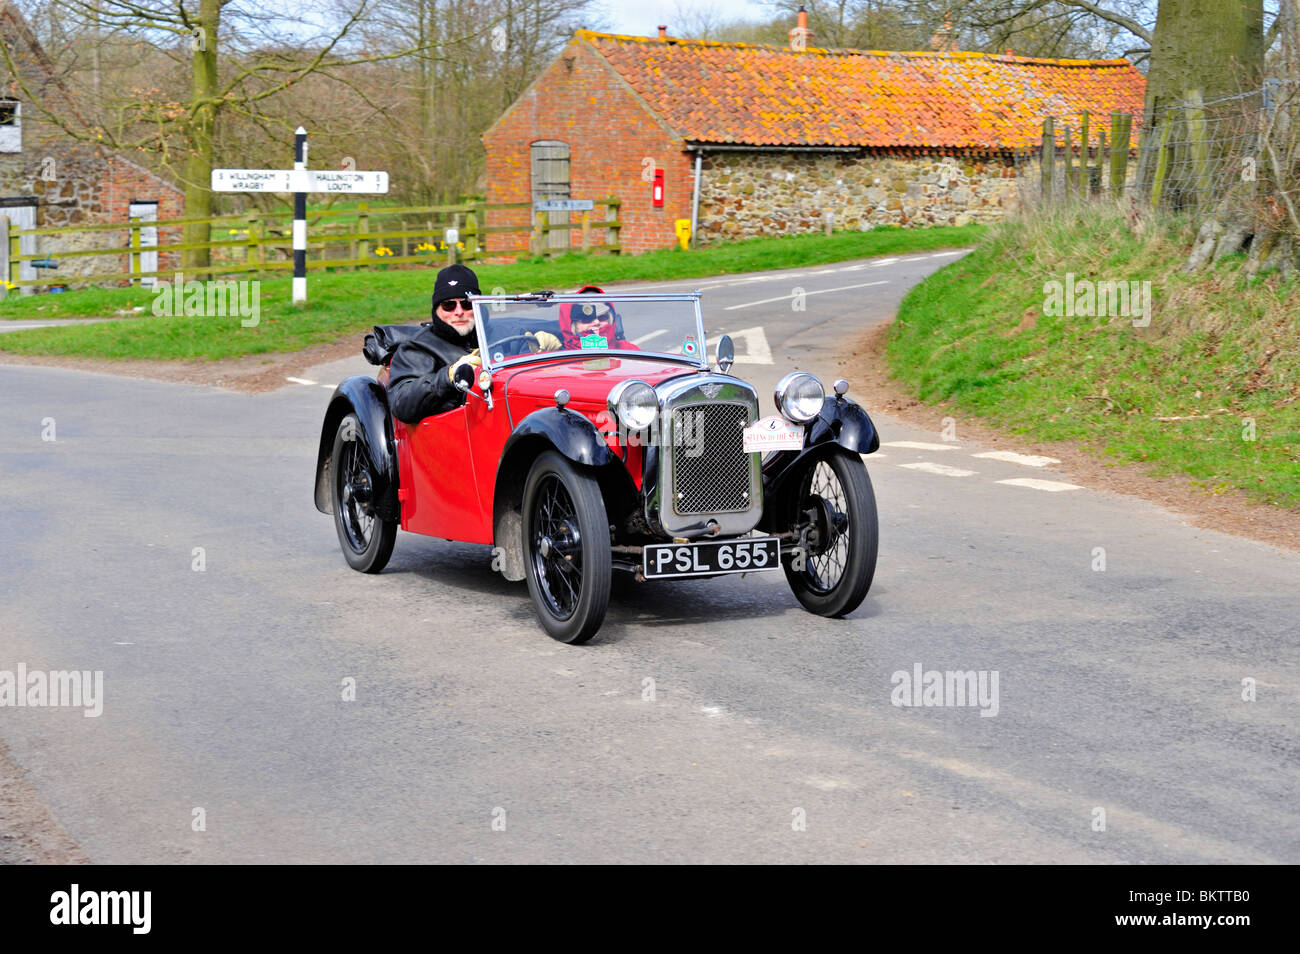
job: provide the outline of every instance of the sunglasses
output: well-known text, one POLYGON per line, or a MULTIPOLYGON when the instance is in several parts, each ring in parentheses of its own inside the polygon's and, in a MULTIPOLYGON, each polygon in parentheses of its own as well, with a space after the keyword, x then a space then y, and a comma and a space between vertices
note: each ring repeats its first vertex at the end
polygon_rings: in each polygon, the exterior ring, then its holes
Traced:
POLYGON ((458 305, 464 310, 467 311, 473 310, 471 304, 467 299, 460 298, 458 299, 451 299, 445 300, 439 303, 439 309, 444 312, 450 313, 454 311, 458 305))
POLYGON ((609 306, 580 305, 576 308, 572 317, 572 323, 585 324, 596 322, 604 323, 612 320, 613 312, 609 306))

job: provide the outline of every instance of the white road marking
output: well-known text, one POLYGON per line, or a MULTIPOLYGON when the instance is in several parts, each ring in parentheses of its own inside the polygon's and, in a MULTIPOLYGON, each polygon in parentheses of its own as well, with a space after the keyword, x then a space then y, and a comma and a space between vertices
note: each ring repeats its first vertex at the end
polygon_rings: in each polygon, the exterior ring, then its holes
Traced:
POLYGON ((322 384, 318 386, 323 388, 332 390, 338 386, 336 385, 322 384))
POLYGON ((1031 455, 1025 455, 1009 451, 991 451, 971 455, 975 458, 991 459, 1034 467, 1040 467, 1061 462, 1057 459, 1045 456, 1031 455))
POLYGON ((953 477, 961 477, 972 476, 977 472, 930 462, 915 462, 898 465, 903 468, 912 469, 934 474, 953 477))
POLYGON ((951 250, 942 252, 934 253, 929 256, 930 258, 945 257, 963 254, 962 250, 951 250))
POLYGON ((893 264, 900 260, 896 257, 891 257, 871 263, 869 267, 880 267, 893 264))
MULTIPOLYGON (((879 281, 810 291, 802 293, 805 297, 815 295, 875 286, 889 283, 887 279, 879 281)), ((796 293, 786 295, 727 307, 723 310, 732 310, 781 301, 789 300, 796 297, 796 293)))
POLYGON ((634 339, 632 339, 632 343, 639 346, 652 339, 667 332, 667 329, 659 329, 634 339))
POLYGON ((888 456, 877 451, 869 455, 867 454, 860 454, 860 456, 864 461, 869 460, 875 460, 887 458, 888 456))
POLYGON ((940 451, 945 451, 957 449, 957 445, 953 444, 939 444, 909 441, 892 441, 890 442, 883 442, 881 446, 909 449, 940 451))
POLYGON ((1015 478, 996 481, 998 483, 1052 492, 1059 492, 1078 489, 1082 489, 1080 486, 1062 482, 1030 478, 1015 478))
POLYGON ((295 377, 286 377, 286 380, 301 385, 315 385, 317 382, 307 379, 295 377))
MULTIPOLYGON (((745 352, 738 352, 735 358, 735 364, 755 364, 770 365, 774 363, 769 345, 762 327, 756 326, 735 331, 730 333, 733 341, 739 340, 745 343, 745 352)), ((716 347, 717 338, 706 339, 705 347, 707 352, 712 352, 716 347)))

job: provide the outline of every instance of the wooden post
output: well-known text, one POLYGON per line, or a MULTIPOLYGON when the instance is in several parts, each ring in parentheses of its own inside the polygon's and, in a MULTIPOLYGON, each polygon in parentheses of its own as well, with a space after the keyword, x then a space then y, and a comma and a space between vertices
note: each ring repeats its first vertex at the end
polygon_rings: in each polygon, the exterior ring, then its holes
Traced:
MULTIPOLYGON (((368 236, 370 231, 369 211, 367 202, 358 202, 358 230, 361 235, 368 236)), ((370 257, 370 242, 368 238, 361 238, 358 242, 357 269, 363 269, 367 267, 366 262, 370 257)))
POLYGON ((1102 184, 1102 171, 1106 166, 1109 161, 1106 132, 1104 127, 1098 127, 1098 160, 1096 169, 1097 175, 1097 180, 1096 193, 1100 195, 1102 184))
POLYGON ((582 218, 581 224, 582 244, 582 251, 584 255, 590 252, 590 212, 584 212, 582 218))
POLYGON ((1074 191, 1075 182, 1074 178, 1075 170, 1073 159, 1073 149, 1071 131, 1068 123, 1064 129, 1064 173, 1064 186, 1067 199, 1071 197, 1074 191))
POLYGON ((1090 174, 1089 170, 1090 150, 1089 128, 1090 114, 1088 110, 1082 110, 1080 118, 1080 160, 1079 181, 1080 187, 1079 192, 1081 196, 1086 198, 1090 189, 1090 174))
MULTIPOLYGON (((447 242, 447 253, 446 264, 449 266, 456 263, 456 259, 457 251, 455 242, 447 242)), ((459 231, 460 221, 459 213, 454 213, 451 227, 459 231)), ((445 239, 445 231, 444 233, 444 241, 445 239)))
POLYGON ((476 249, 475 247, 476 256, 485 256, 487 251, 488 239, 486 220, 486 202, 475 202, 473 206, 473 212, 475 223, 476 249))
MULTIPOLYGON (((5 270, 9 282, 16 283, 21 280, 22 272, 19 257, 21 253, 21 246, 20 229, 16 228, 11 221, 6 229, 9 239, 7 246, 7 254, 5 270)), ((20 294, 23 289, 19 289, 20 294)))
POLYGON ((1043 120, 1042 129, 1041 164, 1041 189, 1043 202, 1051 201, 1053 188, 1055 157, 1055 144, 1054 121, 1053 117, 1048 117, 1043 120))
POLYGON ((611 195, 605 202, 608 218, 614 223, 607 228, 608 242, 614 247, 612 250, 614 254, 621 254, 621 221, 619 217, 621 206, 621 199, 611 195))
POLYGON ((542 212, 537 212, 534 216, 533 228, 530 240, 531 251, 534 256, 540 256, 544 254, 543 249, 543 245, 546 235, 544 228, 546 218, 546 214, 542 212))
POLYGON ((464 240, 465 247, 464 258, 468 261, 477 260, 479 247, 478 224, 477 216, 471 207, 466 225, 464 240))
POLYGON ((251 272, 260 271, 261 257, 258 253, 261 251, 259 221, 260 215, 255 211, 247 214, 247 223, 248 241, 246 247, 245 262, 251 272))
POLYGON ((1166 118, 1159 135, 1159 143, 1157 160, 1153 180, 1151 199, 1152 208, 1158 208, 1160 202, 1167 173, 1169 158, 1168 143, 1174 122, 1172 118, 1166 118))
POLYGON ((1208 154, 1208 144, 1206 136, 1206 128, 1201 89, 1186 90, 1185 97, 1187 102, 1186 115, 1188 130, 1189 148, 1193 172, 1193 179, 1197 203, 1202 206, 1210 201, 1210 188, 1208 154))
POLYGON ((1125 114, 1111 112, 1111 132, 1110 139, 1111 149, 1109 159, 1109 188, 1112 195, 1119 196, 1124 192, 1129 144, 1129 137, 1125 122, 1125 114))
POLYGON ((128 230, 129 238, 129 247, 131 251, 129 256, 131 279, 132 285, 139 282, 142 269, 141 257, 139 251, 141 247, 141 233, 138 223, 142 221, 140 217, 128 217, 128 222, 130 226, 128 230))
POLYGON ((7 215, 0 215, 0 230, 6 238, 5 247, 5 253, 2 264, 0 264, 0 301, 7 297, 11 273, 10 269, 11 265, 9 252, 10 244, 8 240, 10 233, 10 221, 7 215))

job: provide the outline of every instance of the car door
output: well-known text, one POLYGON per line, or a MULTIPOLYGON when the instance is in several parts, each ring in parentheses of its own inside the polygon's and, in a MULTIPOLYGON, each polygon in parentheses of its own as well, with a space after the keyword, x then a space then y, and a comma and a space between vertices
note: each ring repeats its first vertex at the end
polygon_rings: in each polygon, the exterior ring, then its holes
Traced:
MULTIPOLYGON (((491 543, 491 534, 483 515, 483 509, 470 455, 468 407, 463 406, 425 419, 416 426, 405 428, 411 480, 399 493, 402 503, 402 527, 408 531, 467 542, 491 543)), ((468 401, 483 400, 471 394, 468 401)))

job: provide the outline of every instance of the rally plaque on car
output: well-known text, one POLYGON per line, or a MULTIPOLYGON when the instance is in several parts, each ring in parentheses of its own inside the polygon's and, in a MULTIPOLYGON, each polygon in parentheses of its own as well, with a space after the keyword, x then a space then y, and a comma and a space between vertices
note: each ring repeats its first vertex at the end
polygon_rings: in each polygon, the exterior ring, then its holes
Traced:
POLYGON ((643 573, 646 579, 697 576, 776 569, 780 566, 779 540, 775 537, 751 537, 742 539, 715 542, 710 541, 681 544, 657 544, 645 546, 643 552, 643 573))

